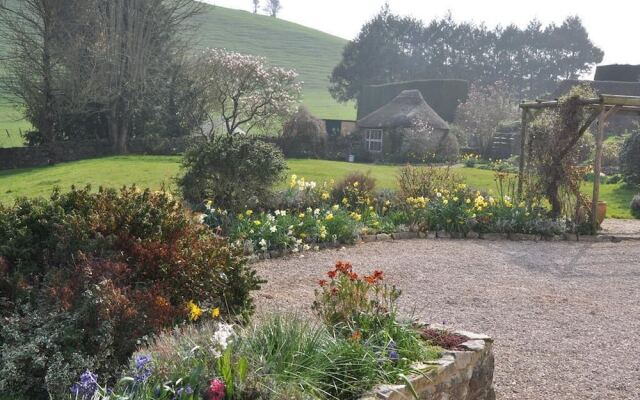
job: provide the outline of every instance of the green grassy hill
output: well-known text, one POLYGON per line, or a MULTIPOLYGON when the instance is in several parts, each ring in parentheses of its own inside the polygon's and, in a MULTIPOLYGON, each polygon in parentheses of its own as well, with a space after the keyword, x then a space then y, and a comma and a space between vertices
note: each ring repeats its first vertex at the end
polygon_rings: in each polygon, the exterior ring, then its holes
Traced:
MULTIPOLYGON (((206 6, 204 12, 195 19, 198 30, 194 38, 198 48, 215 47, 266 57, 271 64, 294 69, 300 74, 300 78, 304 83, 303 102, 313 114, 320 118, 347 119, 355 119, 356 112, 353 104, 340 104, 334 101, 328 92, 329 76, 334 66, 339 62, 346 40, 293 23, 270 17, 216 6, 206 6)), ((0 147, 8 147, 20 142, 17 133, 19 129, 26 130, 30 126, 23 121, 16 122, 17 114, 12 108, 0 103, 0 147), (5 131, 9 130, 10 136, 5 131)))

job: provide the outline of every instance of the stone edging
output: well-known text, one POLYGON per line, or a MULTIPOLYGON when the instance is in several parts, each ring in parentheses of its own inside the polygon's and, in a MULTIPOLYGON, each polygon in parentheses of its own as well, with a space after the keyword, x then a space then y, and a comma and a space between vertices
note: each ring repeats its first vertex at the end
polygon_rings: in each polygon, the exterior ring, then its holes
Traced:
MULTIPOLYGON (((495 400, 495 392, 493 384, 494 363, 493 346, 493 340, 487 336, 464 331, 454 331, 453 333, 461 335, 469 339, 460 346, 465 349, 461 351, 444 350, 441 359, 415 365, 420 372, 407 378, 420 400, 450 399, 463 400, 495 400)), ((379 399, 394 400, 400 400, 415 399, 414 395, 407 385, 379 385, 368 395, 360 400, 375 400, 379 399)))
POLYGON ((400 232, 389 234, 365 235, 361 235, 361 241, 365 242, 395 240, 402 240, 422 238, 426 238, 431 239, 435 238, 446 239, 477 239, 493 241, 503 240, 520 241, 572 241, 595 242, 612 242, 616 243, 626 240, 640 240, 640 237, 628 236, 605 235, 601 234, 595 235, 581 235, 573 233, 565 233, 561 235, 547 236, 534 234, 512 233, 486 233, 468 232, 466 235, 458 233, 453 233, 442 231, 430 232, 400 232))

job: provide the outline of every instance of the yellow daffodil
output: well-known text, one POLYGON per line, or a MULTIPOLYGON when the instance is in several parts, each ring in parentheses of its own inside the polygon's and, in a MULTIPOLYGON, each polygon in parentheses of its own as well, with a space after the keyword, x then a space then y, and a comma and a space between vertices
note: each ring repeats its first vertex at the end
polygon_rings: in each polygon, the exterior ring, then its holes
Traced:
POLYGON ((334 217, 333 213, 329 213, 325 216, 325 220, 330 221, 334 219, 334 217))
POLYGON ((253 212, 252 210, 248 210, 245 212, 246 216, 250 216, 254 213, 253 212))
POLYGON ((193 300, 190 300, 187 304, 186 306, 189 313, 189 319, 192 321, 197 321, 201 316, 203 312, 203 311, 198 305, 193 302, 193 300))
POLYGON ((215 319, 220 317, 220 308, 216 307, 211 310, 211 317, 215 319))
POLYGON ((252 223, 254 223, 254 225, 259 226, 261 225, 261 221, 260 220, 256 220, 252 223))

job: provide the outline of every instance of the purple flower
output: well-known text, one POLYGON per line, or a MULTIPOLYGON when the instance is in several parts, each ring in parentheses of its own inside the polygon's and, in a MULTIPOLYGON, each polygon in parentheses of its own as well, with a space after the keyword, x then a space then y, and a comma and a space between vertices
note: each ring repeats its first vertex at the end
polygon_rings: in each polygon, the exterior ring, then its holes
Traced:
POLYGON ((395 342, 396 341, 391 340, 388 345, 388 356, 390 360, 395 362, 399 360, 399 354, 397 350, 397 346, 395 342))
POLYGON ((70 390, 76 400, 87 400, 92 398, 97 390, 98 389, 97 376, 88 370, 81 374, 80 380, 71 386, 70 390))
POLYGON ((181 399, 183 394, 187 395, 191 395, 194 392, 190 385, 187 385, 187 386, 183 388, 179 388, 176 392, 175 396, 174 396, 173 400, 176 400, 181 399))
POLYGON ((151 355, 135 355, 135 367, 137 372, 134 378, 136 382, 141 383, 145 382, 152 374, 153 370, 151 365, 152 359, 151 355))

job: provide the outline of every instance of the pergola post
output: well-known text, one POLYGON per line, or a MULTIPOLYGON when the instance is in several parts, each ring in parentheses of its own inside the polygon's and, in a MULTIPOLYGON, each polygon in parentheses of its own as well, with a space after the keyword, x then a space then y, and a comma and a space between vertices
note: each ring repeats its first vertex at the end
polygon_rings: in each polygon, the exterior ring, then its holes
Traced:
POLYGON ((596 138, 596 150, 595 154, 593 178, 594 180, 592 202, 591 206, 592 232, 593 234, 597 233, 598 228, 597 213, 598 203, 599 199, 601 167, 602 151, 604 136, 604 126, 606 118, 605 109, 606 108, 602 107, 598 117, 598 130, 596 138))
POLYGON ((600 110, 598 117, 598 130, 596 138, 596 147, 594 165, 594 180, 592 201, 591 208, 592 225, 593 233, 597 233, 598 226, 597 215, 597 211, 599 198, 600 184, 600 176, 602 164, 602 152, 604 137, 604 127, 607 119, 621 109, 622 105, 615 105, 607 111, 605 106, 603 105, 600 110))
POLYGON ((519 168, 517 188, 517 199, 519 203, 521 201, 523 188, 524 173, 526 162, 525 158, 526 148, 526 139, 527 131, 526 129, 528 121, 528 109, 522 107, 521 126, 521 136, 520 149, 519 168))

